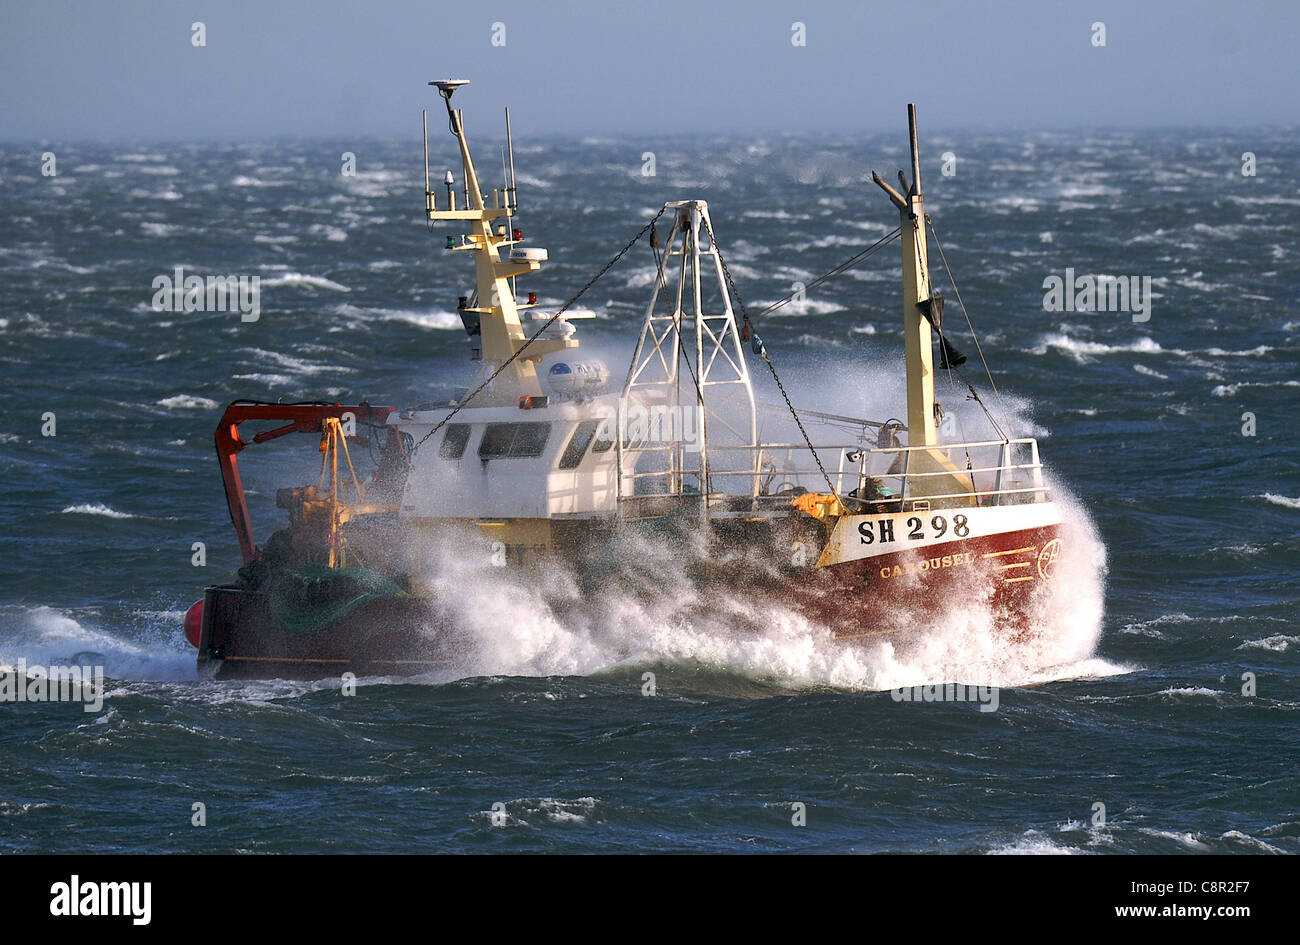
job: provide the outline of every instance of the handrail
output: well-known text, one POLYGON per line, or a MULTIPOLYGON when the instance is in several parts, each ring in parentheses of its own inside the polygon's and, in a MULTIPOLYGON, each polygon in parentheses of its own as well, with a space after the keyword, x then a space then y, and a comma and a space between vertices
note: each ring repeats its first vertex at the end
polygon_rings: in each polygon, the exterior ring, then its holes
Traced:
POLYGON ((962 449, 1012 445, 1027 445, 1036 443, 1036 438, 1012 438, 1014 439, 1001 440, 962 442, 947 444, 871 448, 870 452, 883 453, 890 453, 920 451, 943 451, 962 448, 962 449))
MULTIPOLYGON (((1043 469, 1041 462, 1032 464, 1011 464, 987 467, 980 467, 958 470, 957 474, 965 476, 976 473, 993 472, 1020 469, 1043 469)), ((928 472, 911 472, 900 474, 881 474, 882 478, 911 478, 949 476, 955 475, 951 470, 940 470, 928 472)))
MULTIPOLYGON (((895 480, 898 490, 896 495, 876 500, 859 500, 886 503, 930 502, 962 499, 979 501, 1006 496, 1035 495, 1049 502, 1051 489, 1043 482, 1043 465, 1038 459, 1037 440, 1031 437, 931 445, 870 448, 861 442, 819 446, 813 449, 840 452, 841 458, 837 476, 841 481, 846 477, 860 481, 864 476, 883 481, 895 480), (1007 462, 991 463, 965 469, 916 471, 910 469, 911 453, 944 451, 998 448, 1007 462), (957 492, 917 496, 911 487, 922 480, 955 476, 970 479, 970 488, 957 492), (872 455, 903 455, 902 471, 871 474, 869 470, 872 455), (1022 463, 1009 461, 1015 447, 1029 447, 1031 461, 1022 463), (992 476, 992 488, 979 488, 975 476, 992 476), (860 453, 857 463, 844 464, 845 455, 860 453)), ((817 475, 817 469, 796 467, 788 458, 784 468, 765 467, 757 470, 748 464, 742 468, 720 469, 716 463, 709 463, 709 479, 732 478, 748 480, 755 484, 767 479, 797 484, 804 477, 817 475)), ((763 450, 808 453, 808 444, 761 443, 755 446, 711 444, 710 452, 714 454, 733 453, 760 455, 763 450)), ((644 471, 623 471, 623 481, 631 483, 662 478, 668 474, 667 470, 655 469, 644 471)), ((652 454, 680 449, 680 443, 656 444, 637 448, 634 452, 652 454)), ((672 472, 679 477, 701 478, 704 470, 696 468, 677 468, 672 472)), ((658 495, 685 495, 685 492, 665 492, 658 495)), ((774 496, 759 494, 756 499, 770 499, 774 496)))

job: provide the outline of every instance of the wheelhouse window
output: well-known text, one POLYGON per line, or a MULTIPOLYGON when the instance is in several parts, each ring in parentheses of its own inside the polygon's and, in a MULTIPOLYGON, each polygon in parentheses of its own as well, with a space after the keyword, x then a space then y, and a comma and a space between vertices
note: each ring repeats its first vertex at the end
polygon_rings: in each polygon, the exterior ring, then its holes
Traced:
POLYGON ((446 459, 459 459, 463 456, 471 430, 470 424, 449 424, 446 428, 439 447, 439 457, 446 459))
POLYGON ((612 428, 614 424, 613 420, 605 420, 599 422, 595 434, 595 441, 591 451, 594 453, 603 453, 609 451, 614 445, 614 440, 610 434, 612 428))
POLYGON ((580 463, 596 432, 599 421, 584 421, 579 423, 563 453, 559 462, 558 468, 567 470, 576 468, 580 463))
POLYGON ((551 423, 525 422, 523 423, 495 423, 487 425, 478 449, 478 454, 481 460, 508 457, 535 457, 541 455, 549 438, 551 423))

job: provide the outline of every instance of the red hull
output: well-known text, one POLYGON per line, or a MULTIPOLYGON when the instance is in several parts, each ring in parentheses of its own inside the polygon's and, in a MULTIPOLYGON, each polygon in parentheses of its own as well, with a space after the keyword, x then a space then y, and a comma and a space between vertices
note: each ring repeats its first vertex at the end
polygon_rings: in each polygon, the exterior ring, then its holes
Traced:
POLYGON ((987 602, 1017 636, 1027 629, 1029 605, 1036 591, 1051 579, 1060 546, 1057 524, 985 536, 973 537, 821 567, 795 595, 799 607, 809 618, 832 629, 839 640, 893 635, 898 629, 896 614, 935 611, 939 601, 967 600, 987 602))

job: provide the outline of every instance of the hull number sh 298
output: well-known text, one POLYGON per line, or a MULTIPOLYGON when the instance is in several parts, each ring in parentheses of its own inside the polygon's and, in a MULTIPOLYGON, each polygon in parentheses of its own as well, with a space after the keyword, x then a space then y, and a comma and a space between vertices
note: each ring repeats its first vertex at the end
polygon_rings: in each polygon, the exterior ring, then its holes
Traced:
MULTIPOLYGON (((909 516, 904 522, 899 523, 905 537, 910 541, 936 540, 949 536, 959 538, 967 537, 970 533, 969 523, 966 515, 958 513, 951 516, 941 514, 909 516)), ((875 521, 867 520, 858 523, 858 529, 861 544, 891 543, 896 540, 894 519, 884 518, 875 521)))

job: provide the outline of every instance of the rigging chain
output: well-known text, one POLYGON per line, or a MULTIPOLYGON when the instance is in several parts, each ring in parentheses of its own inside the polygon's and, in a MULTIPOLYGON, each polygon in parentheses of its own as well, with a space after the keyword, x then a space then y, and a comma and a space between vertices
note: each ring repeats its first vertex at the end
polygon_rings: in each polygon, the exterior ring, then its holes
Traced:
MULTIPOLYGON (((768 367, 791 414, 827 485, 830 494, 839 500, 838 494, 822 462, 805 429, 797 411, 791 401, 773 363, 767 353, 764 345, 760 343, 755 345, 756 351, 768 367)), ((704 222, 719 263, 725 275, 729 287, 741 311, 747 335, 752 333, 752 323, 730 271, 724 259, 708 218, 704 216, 704 222)))

